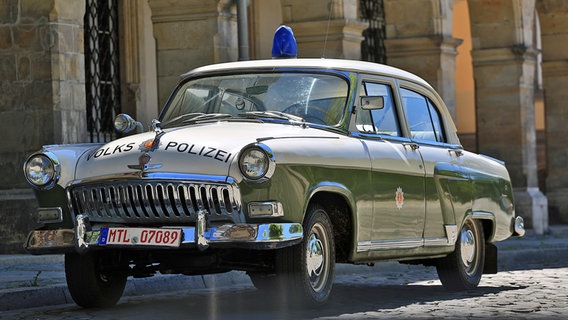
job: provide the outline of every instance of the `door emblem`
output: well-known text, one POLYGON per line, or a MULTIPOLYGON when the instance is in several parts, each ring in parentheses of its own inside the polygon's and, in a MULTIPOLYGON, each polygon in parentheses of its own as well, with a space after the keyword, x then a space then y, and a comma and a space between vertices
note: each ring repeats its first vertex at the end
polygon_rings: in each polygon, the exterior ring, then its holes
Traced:
POLYGON ((404 193, 401 187, 398 187, 396 192, 395 195, 396 207, 401 210, 404 204, 404 193))

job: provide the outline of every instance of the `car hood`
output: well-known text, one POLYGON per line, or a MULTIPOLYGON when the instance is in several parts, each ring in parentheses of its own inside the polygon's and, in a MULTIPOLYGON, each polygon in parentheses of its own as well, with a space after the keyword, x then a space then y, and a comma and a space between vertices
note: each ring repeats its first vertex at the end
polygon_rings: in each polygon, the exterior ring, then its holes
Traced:
POLYGON ((327 131, 300 126, 264 123, 215 122, 211 123, 166 129, 160 133, 148 132, 119 139, 103 145, 84 154, 78 161, 75 175, 75 179, 87 179, 120 174, 161 173, 176 173, 206 175, 225 178, 228 174, 231 164, 243 147, 255 142, 294 137, 329 137, 338 135, 327 131))

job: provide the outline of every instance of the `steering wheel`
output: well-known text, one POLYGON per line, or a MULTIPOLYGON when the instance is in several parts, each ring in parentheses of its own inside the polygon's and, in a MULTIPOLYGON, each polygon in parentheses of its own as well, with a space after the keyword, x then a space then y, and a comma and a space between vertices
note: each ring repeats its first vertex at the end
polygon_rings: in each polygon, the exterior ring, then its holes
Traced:
POLYGON ((287 113, 301 117, 307 122, 318 124, 328 125, 328 123, 324 120, 327 116, 327 110, 321 107, 313 105, 305 105, 295 104, 286 108, 281 112, 287 113))

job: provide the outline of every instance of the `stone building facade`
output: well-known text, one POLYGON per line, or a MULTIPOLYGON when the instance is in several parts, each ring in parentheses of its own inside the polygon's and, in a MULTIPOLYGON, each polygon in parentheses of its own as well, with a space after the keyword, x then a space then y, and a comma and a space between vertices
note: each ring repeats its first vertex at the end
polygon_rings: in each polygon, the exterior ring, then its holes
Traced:
MULTIPOLYGON (((568 98, 568 1, 552 0, 375 0, 375 5, 381 5, 386 63, 416 73, 434 86, 445 100, 451 112, 461 123, 469 121, 474 129, 472 139, 458 126, 468 148, 506 161, 513 180, 518 211, 538 233, 547 233, 549 212, 556 222, 568 224, 568 202, 563 199, 568 187, 568 147, 564 142, 567 131, 568 112, 564 103, 568 98), (469 64, 474 91, 471 100, 473 116, 465 115, 456 86, 462 79, 455 74, 459 48, 467 41, 471 47, 469 64), (536 102, 542 95, 545 108, 545 160, 537 160, 536 102), (469 29, 468 37, 456 38, 456 26, 462 23, 469 29), (466 8, 467 22, 454 20, 457 8, 466 8), (538 175, 538 168, 544 168, 545 175, 538 175)), ((118 47, 120 67, 120 111, 128 113, 147 124, 155 117, 182 73, 200 65, 239 60, 238 31, 244 29, 248 35, 248 52, 251 59, 269 58, 273 32, 279 24, 286 24, 293 28, 298 44, 300 57, 361 59, 361 44, 369 24, 361 15, 362 0, 110 0, 118 11, 118 47), (247 26, 238 25, 237 5, 246 5, 247 26)), ((22 177, 21 168, 27 155, 46 144, 89 142, 87 128, 84 26, 87 0, 0 0, 0 112, 3 141, 0 145, 0 252, 20 251, 27 231, 33 224, 34 196, 22 177)))

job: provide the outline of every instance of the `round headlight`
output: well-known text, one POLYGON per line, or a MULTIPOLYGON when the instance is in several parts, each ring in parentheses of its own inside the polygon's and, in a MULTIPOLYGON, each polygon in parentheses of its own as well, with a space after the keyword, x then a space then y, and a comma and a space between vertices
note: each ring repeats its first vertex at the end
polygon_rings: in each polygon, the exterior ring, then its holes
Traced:
POLYGON ((56 178, 57 174, 56 165, 50 158, 43 154, 39 154, 29 158, 24 167, 25 176, 28 182, 33 185, 37 187, 43 187, 47 186, 53 182, 56 178))
POLYGON ((258 148, 249 148, 242 153, 239 160, 239 166, 242 173, 246 178, 253 180, 257 180, 265 176, 268 171, 269 165, 269 158, 267 154, 262 150, 258 148))

